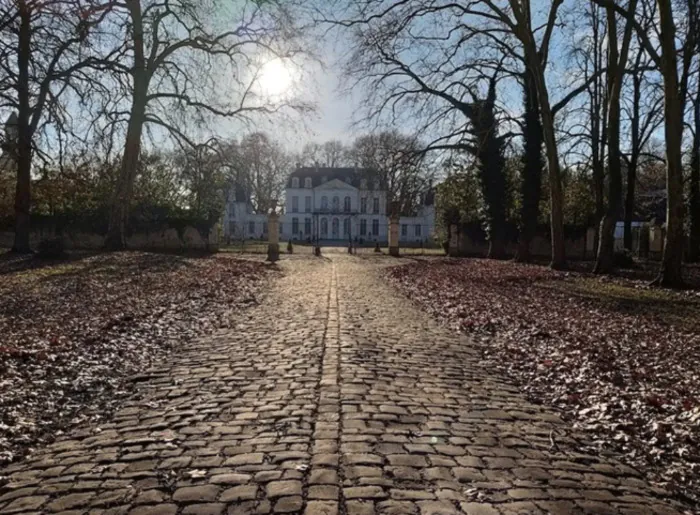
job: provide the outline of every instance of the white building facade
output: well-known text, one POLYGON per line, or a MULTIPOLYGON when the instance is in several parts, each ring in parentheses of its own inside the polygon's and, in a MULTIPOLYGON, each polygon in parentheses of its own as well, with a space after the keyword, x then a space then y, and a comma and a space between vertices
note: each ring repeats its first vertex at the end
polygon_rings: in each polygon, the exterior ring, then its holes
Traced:
POLYGON ((259 214, 254 212, 249 196, 241 186, 235 186, 229 191, 224 208, 223 223, 223 234, 225 242, 248 240, 267 240, 267 214, 259 214))
MULTIPOLYGON (((332 168, 300 167, 290 174, 286 185, 284 211, 280 219, 280 240, 318 242, 329 245, 351 242, 361 244, 378 242, 384 243, 388 240, 389 222, 386 190, 380 189, 378 182, 371 180, 370 175, 354 168, 332 168)), ((228 202, 224 222, 225 235, 236 239, 266 237, 266 215, 252 213, 249 203, 237 198, 232 202, 228 202)), ((432 192, 427 192, 414 216, 400 216, 400 242, 415 244, 421 244, 432 240, 435 226, 435 213, 432 192)))

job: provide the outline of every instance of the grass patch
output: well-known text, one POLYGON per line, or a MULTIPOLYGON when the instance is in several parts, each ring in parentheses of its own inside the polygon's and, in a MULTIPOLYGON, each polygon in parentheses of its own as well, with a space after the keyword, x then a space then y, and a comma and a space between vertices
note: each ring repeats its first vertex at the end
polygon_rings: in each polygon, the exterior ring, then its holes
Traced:
POLYGON ((588 277, 577 277, 570 280, 562 281, 547 281, 539 286, 550 288, 594 302, 599 303, 607 309, 626 314, 650 317, 656 321, 689 332, 697 331, 700 318, 700 294, 692 291, 680 292, 650 287, 633 281, 612 281, 606 278, 588 277))

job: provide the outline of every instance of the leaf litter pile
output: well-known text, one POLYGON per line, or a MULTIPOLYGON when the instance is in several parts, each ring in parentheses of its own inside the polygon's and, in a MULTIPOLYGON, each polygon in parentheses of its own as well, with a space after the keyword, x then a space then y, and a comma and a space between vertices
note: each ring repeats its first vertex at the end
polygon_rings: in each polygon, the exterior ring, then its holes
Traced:
POLYGON ((107 416, 134 385, 128 379, 165 357, 169 350, 197 336, 229 325, 233 314, 244 306, 255 303, 268 272, 263 264, 224 256, 194 258, 137 252, 93 255, 65 263, 48 263, 30 258, 0 260, 0 466, 19 458, 38 444, 45 443, 72 425, 107 416))
POLYGON ((484 344, 479 346, 487 362, 514 379, 533 401, 555 406, 577 426, 588 431, 595 445, 624 454, 630 462, 652 474, 660 485, 670 488, 696 506, 700 506, 700 291, 674 292, 650 288, 640 281, 596 277, 588 274, 556 272, 544 267, 489 260, 442 260, 422 261, 389 269, 388 279, 433 315, 455 328, 474 335, 484 344))

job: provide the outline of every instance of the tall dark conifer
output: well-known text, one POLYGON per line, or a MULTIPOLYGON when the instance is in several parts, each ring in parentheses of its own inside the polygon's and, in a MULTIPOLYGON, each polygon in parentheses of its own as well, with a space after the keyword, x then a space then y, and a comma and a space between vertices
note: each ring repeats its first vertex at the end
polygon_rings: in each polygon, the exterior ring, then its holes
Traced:
POLYGON ((694 107, 694 121, 695 131, 692 149, 689 201, 690 241, 689 262, 700 262, 700 92, 696 96, 694 107))
POLYGON ((524 109, 523 127, 524 143, 524 149, 521 188, 520 230, 516 261, 527 262, 531 261, 530 245, 536 231, 539 209, 543 164, 542 153, 543 139, 537 97, 536 85, 532 76, 529 71, 525 71, 523 75, 524 109))
POLYGON ((477 175, 485 206, 483 218, 487 235, 489 239, 489 247, 488 258, 503 258, 505 254, 505 241, 506 207, 508 203, 508 186, 505 172, 504 137, 498 135, 498 123, 495 112, 496 92, 496 81, 491 79, 486 99, 475 99, 465 112, 471 123, 472 131, 475 141, 468 148, 477 161, 477 175))

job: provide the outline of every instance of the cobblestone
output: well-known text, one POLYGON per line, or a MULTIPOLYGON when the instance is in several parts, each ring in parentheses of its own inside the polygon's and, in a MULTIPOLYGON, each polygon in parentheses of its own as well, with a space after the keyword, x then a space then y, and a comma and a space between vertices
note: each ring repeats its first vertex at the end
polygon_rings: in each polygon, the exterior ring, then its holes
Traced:
POLYGON ((329 259, 296 258, 279 262, 284 272, 263 302, 236 316, 232 327, 193 342, 141 377, 137 394, 106 424, 78 428, 28 458, 1 471, 9 483, 0 489, 0 513, 60 513, 99 515, 221 515, 288 513, 311 515, 407 515, 551 513, 673 514, 683 509, 669 494, 650 486, 638 472, 615 459, 589 452, 583 437, 550 410, 530 404, 507 380, 485 369, 471 340, 439 325, 380 280, 377 269, 397 261, 335 254, 329 259))

